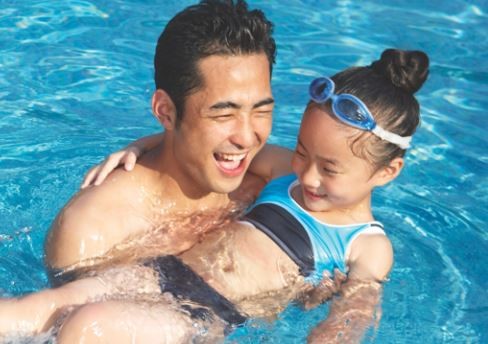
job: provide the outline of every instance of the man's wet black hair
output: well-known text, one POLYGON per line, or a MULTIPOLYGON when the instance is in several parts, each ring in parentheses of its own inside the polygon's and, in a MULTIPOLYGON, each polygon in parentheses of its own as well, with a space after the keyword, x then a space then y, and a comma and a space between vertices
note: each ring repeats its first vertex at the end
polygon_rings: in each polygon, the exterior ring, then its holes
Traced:
POLYGON ((272 36, 273 25, 260 10, 249 10, 245 1, 241 0, 205 0, 197 4, 186 8, 170 20, 158 40, 154 61, 155 71, 155 83, 157 89, 162 89, 168 93, 175 105, 177 113, 177 124, 181 121, 184 111, 185 98, 199 90, 203 83, 203 79, 198 68, 198 63, 201 59, 214 55, 227 56, 263 53, 267 56, 271 75, 272 67, 275 60, 276 50, 275 42, 272 36))

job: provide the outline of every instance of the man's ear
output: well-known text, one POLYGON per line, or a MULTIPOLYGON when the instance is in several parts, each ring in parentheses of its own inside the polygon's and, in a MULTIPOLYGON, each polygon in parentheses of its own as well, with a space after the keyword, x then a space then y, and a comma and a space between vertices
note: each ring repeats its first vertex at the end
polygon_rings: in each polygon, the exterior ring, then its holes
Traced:
POLYGON ((165 91, 161 89, 157 89, 154 93, 152 99, 152 106, 153 114, 166 130, 173 130, 176 126, 176 108, 171 98, 165 91))
POLYGON ((376 185, 378 186, 382 186, 388 183, 396 178, 400 173, 404 165, 404 159, 401 157, 396 157, 386 166, 377 171, 374 176, 376 185))

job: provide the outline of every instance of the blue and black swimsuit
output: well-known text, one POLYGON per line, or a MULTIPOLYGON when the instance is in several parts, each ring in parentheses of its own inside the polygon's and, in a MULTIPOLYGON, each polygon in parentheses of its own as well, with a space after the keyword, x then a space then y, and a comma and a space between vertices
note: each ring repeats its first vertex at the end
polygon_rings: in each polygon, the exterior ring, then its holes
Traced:
POLYGON ((291 196, 292 189, 299 184, 295 175, 291 174, 273 180, 265 186, 255 203, 247 211, 244 220, 249 222, 269 236, 299 267, 302 274, 307 277, 308 281, 315 284, 322 280, 324 271, 333 272, 335 268, 347 274, 347 259, 352 242, 361 234, 385 234, 381 223, 375 221, 365 223, 346 225, 333 225, 322 222, 316 219, 300 206, 291 196))
MULTIPOLYGON (((347 255, 353 241, 361 234, 385 234, 381 223, 375 221, 366 223, 339 226, 327 224, 316 219, 300 206, 291 196, 291 190, 299 184, 295 175, 288 175, 274 180, 265 186, 255 203, 248 210, 243 220, 250 223, 270 237, 299 267, 302 275, 306 276, 306 280, 311 283, 316 284, 322 280, 324 271, 334 272, 335 267, 347 274, 347 255)), ((237 311, 233 304, 212 288, 195 273, 175 257, 170 258, 166 257, 158 257, 150 263, 161 276, 160 280, 161 290, 170 292, 178 298, 187 299, 210 308, 216 314, 231 325, 237 325, 243 323, 246 318, 237 311)), ((198 316, 198 308, 189 310, 192 316, 198 316)))
MULTIPOLYGON (((291 196, 291 190, 299 184, 295 175, 288 175, 273 180, 265 186, 255 203, 248 210, 243 220, 248 222, 271 238, 296 263, 308 282, 316 284, 322 280, 324 271, 333 272, 336 267, 346 274, 347 270, 347 255, 352 242, 361 234, 384 234, 382 225, 378 222, 373 222, 341 226, 326 224, 314 218, 297 203, 291 196)), ((192 301, 191 306, 183 302, 183 306, 193 318, 208 319, 210 315, 209 310, 231 325, 238 325, 245 322, 246 317, 240 313, 232 303, 210 286, 188 266, 175 256, 160 256, 145 261, 144 265, 152 267, 158 274, 161 292, 169 292, 178 299, 184 301, 192 301)), ((64 284, 68 276, 62 276, 64 284)))

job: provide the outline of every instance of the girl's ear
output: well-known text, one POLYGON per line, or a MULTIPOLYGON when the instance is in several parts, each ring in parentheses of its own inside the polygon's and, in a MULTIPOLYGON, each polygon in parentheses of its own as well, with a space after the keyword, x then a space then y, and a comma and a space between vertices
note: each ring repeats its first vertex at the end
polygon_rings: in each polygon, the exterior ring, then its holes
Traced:
POLYGON ((400 173, 404 165, 404 159, 400 157, 396 157, 386 166, 382 168, 375 173, 375 181, 377 186, 382 186, 390 182, 396 178, 400 173))
POLYGON ((170 97, 165 91, 161 89, 157 89, 154 93, 152 99, 152 106, 153 114, 166 130, 173 130, 176 125, 176 109, 174 103, 170 97))

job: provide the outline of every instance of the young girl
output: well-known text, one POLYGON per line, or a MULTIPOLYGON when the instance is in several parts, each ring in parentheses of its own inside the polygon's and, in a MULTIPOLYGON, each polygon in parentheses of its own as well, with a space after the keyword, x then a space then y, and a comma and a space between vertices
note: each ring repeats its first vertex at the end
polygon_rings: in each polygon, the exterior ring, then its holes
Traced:
MULTIPOLYGON (((225 324, 240 324, 248 317, 267 316, 278 312, 292 300, 299 298, 308 306, 316 305, 331 294, 326 287, 331 281, 320 282, 325 275, 334 273, 335 269, 347 274, 347 281, 341 286, 338 297, 333 299, 328 317, 313 330, 308 339, 315 343, 360 341, 363 331, 372 323, 379 301, 382 281, 387 277, 393 262, 392 247, 380 223, 374 220, 371 209, 371 193, 375 187, 384 185, 397 177, 403 167, 403 157, 419 121, 419 106, 413 95, 422 85, 428 74, 428 58, 423 52, 390 50, 383 51, 381 59, 366 67, 350 68, 330 78, 318 78, 310 84, 311 99, 303 116, 295 153, 276 146, 266 146, 253 162, 249 169, 269 181, 254 204, 249 209, 240 223, 209 233, 202 242, 177 257, 161 256, 145 261, 140 265, 102 272, 99 276, 80 279, 53 290, 43 291, 18 300, 3 300, 0 306, 0 332, 23 327, 35 333, 51 325, 54 314, 68 305, 79 305, 94 300, 98 301, 81 307, 63 323, 57 339, 61 343, 82 337, 89 341, 102 333, 114 341, 130 338, 136 331, 141 342, 162 337, 171 342, 184 342, 209 325, 208 321, 194 325, 202 306, 225 324), (152 293, 161 294, 166 292, 173 296, 171 302, 159 300, 151 317, 144 310, 148 305, 124 299, 110 300, 111 295, 152 293), (137 271, 137 277, 129 283, 119 283, 125 271, 137 271), (129 320, 132 326, 120 327, 129 320)), ((95 168, 89 175, 87 185, 97 174, 99 183, 118 159, 128 164, 156 141, 158 137, 153 137, 107 161, 104 167, 95 168)))

